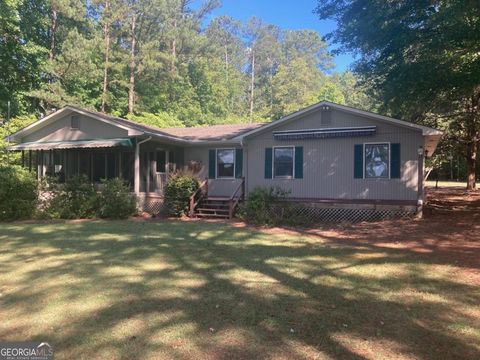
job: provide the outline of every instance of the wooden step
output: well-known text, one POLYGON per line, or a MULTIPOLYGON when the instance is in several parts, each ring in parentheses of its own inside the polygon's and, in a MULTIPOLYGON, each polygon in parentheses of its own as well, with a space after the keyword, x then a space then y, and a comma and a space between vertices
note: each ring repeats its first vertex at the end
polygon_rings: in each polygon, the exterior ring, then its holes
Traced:
POLYGON ((210 217, 223 218, 227 219, 229 218, 228 214, 209 214, 197 213, 196 216, 199 217, 203 217, 207 218, 210 217))
POLYGON ((201 212, 219 212, 223 213, 224 212, 228 213, 229 211, 229 209, 216 209, 201 207, 203 208, 197 208, 196 211, 201 212))

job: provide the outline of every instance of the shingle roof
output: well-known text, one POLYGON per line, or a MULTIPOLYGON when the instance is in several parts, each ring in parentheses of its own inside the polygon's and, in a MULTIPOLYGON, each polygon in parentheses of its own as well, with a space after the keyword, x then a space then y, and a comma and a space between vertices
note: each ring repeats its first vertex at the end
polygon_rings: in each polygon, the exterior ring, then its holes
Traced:
POLYGON ((266 124, 264 123, 242 124, 213 125, 207 126, 176 128, 160 128, 141 124, 125 119, 99 112, 96 112, 87 110, 73 106, 68 106, 69 108, 91 114, 122 125, 127 126, 143 131, 157 133, 161 135, 166 135, 189 141, 212 141, 229 140, 249 131, 254 130, 266 124))
POLYGON ((187 140, 194 141, 215 141, 232 139, 247 132, 258 128, 264 125, 264 123, 256 123, 252 124, 240 124, 218 125, 196 127, 176 128, 165 128, 159 129, 164 133, 187 140))

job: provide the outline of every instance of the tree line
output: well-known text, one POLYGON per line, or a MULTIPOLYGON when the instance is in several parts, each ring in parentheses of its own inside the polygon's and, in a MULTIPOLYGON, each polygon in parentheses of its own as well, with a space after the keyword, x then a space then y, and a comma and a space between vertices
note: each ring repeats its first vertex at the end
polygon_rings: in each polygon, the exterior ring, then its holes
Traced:
POLYGON ((219 6, 219 0, 205 0, 195 8, 190 0, 0 0, 0 57, 2 62, 0 78, 0 118, 7 115, 7 100, 11 102, 11 116, 33 113, 44 114, 68 104, 76 105, 129 118, 141 122, 158 126, 189 126, 214 123, 260 121, 274 119, 323 99, 365 108, 371 107, 364 92, 357 87, 356 79, 351 72, 330 74, 333 64, 325 42, 317 32, 310 30, 285 30, 254 17, 244 23, 227 16, 216 17, 210 20, 212 10, 219 6))

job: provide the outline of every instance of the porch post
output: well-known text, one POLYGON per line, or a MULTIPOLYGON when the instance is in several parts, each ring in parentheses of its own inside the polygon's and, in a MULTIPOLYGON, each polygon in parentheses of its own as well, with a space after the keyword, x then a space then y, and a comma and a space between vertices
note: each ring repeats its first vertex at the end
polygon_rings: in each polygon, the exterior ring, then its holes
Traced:
POLYGON ((134 170, 134 190, 135 194, 139 195, 140 191, 140 143, 137 142, 136 145, 135 149, 134 170))
POLYGON ((418 180, 417 191, 418 189, 417 196, 417 218, 421 218, 423 217, 424 195, 424 170, 425 152, 422 146, 418 150, 418 180))
POLYGON ((135 194, 139 195, 140 193, 140 145, 147 142, 151 140, 152 138, 150 135, 147 139, 140 141, 139 142, 137 137, 135 150, 135 154, 134 173, 134 190, 135 194))

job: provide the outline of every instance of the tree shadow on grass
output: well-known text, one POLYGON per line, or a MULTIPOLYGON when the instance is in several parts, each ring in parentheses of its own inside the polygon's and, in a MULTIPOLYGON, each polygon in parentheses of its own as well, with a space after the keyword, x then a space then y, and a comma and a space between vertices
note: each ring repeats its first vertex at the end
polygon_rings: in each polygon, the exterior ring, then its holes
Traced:
POLYGON ((8 225, 0 233, 1 264, 0 315, 11 319, 0 327, 0 340, 27 338, 52 342, 60 358, 121 358, 129 359, 164 358, 252 359, 257 358, 340 358, 357 359, 399 356, 407 358, 449 358, 480 359, 478 324, 480 320, 474 310, 480 301, 478 288, 452 277, 436 277, 427 271, 436 265, 420 254, 414 254, 404 249, 382 248, 366 243, 340 244, 337 239, 324 237, 316 239, 264 234, 217 223, 160 222, 156 223, 112 222, 92 222, 83 224, 29 225, 8 225))

